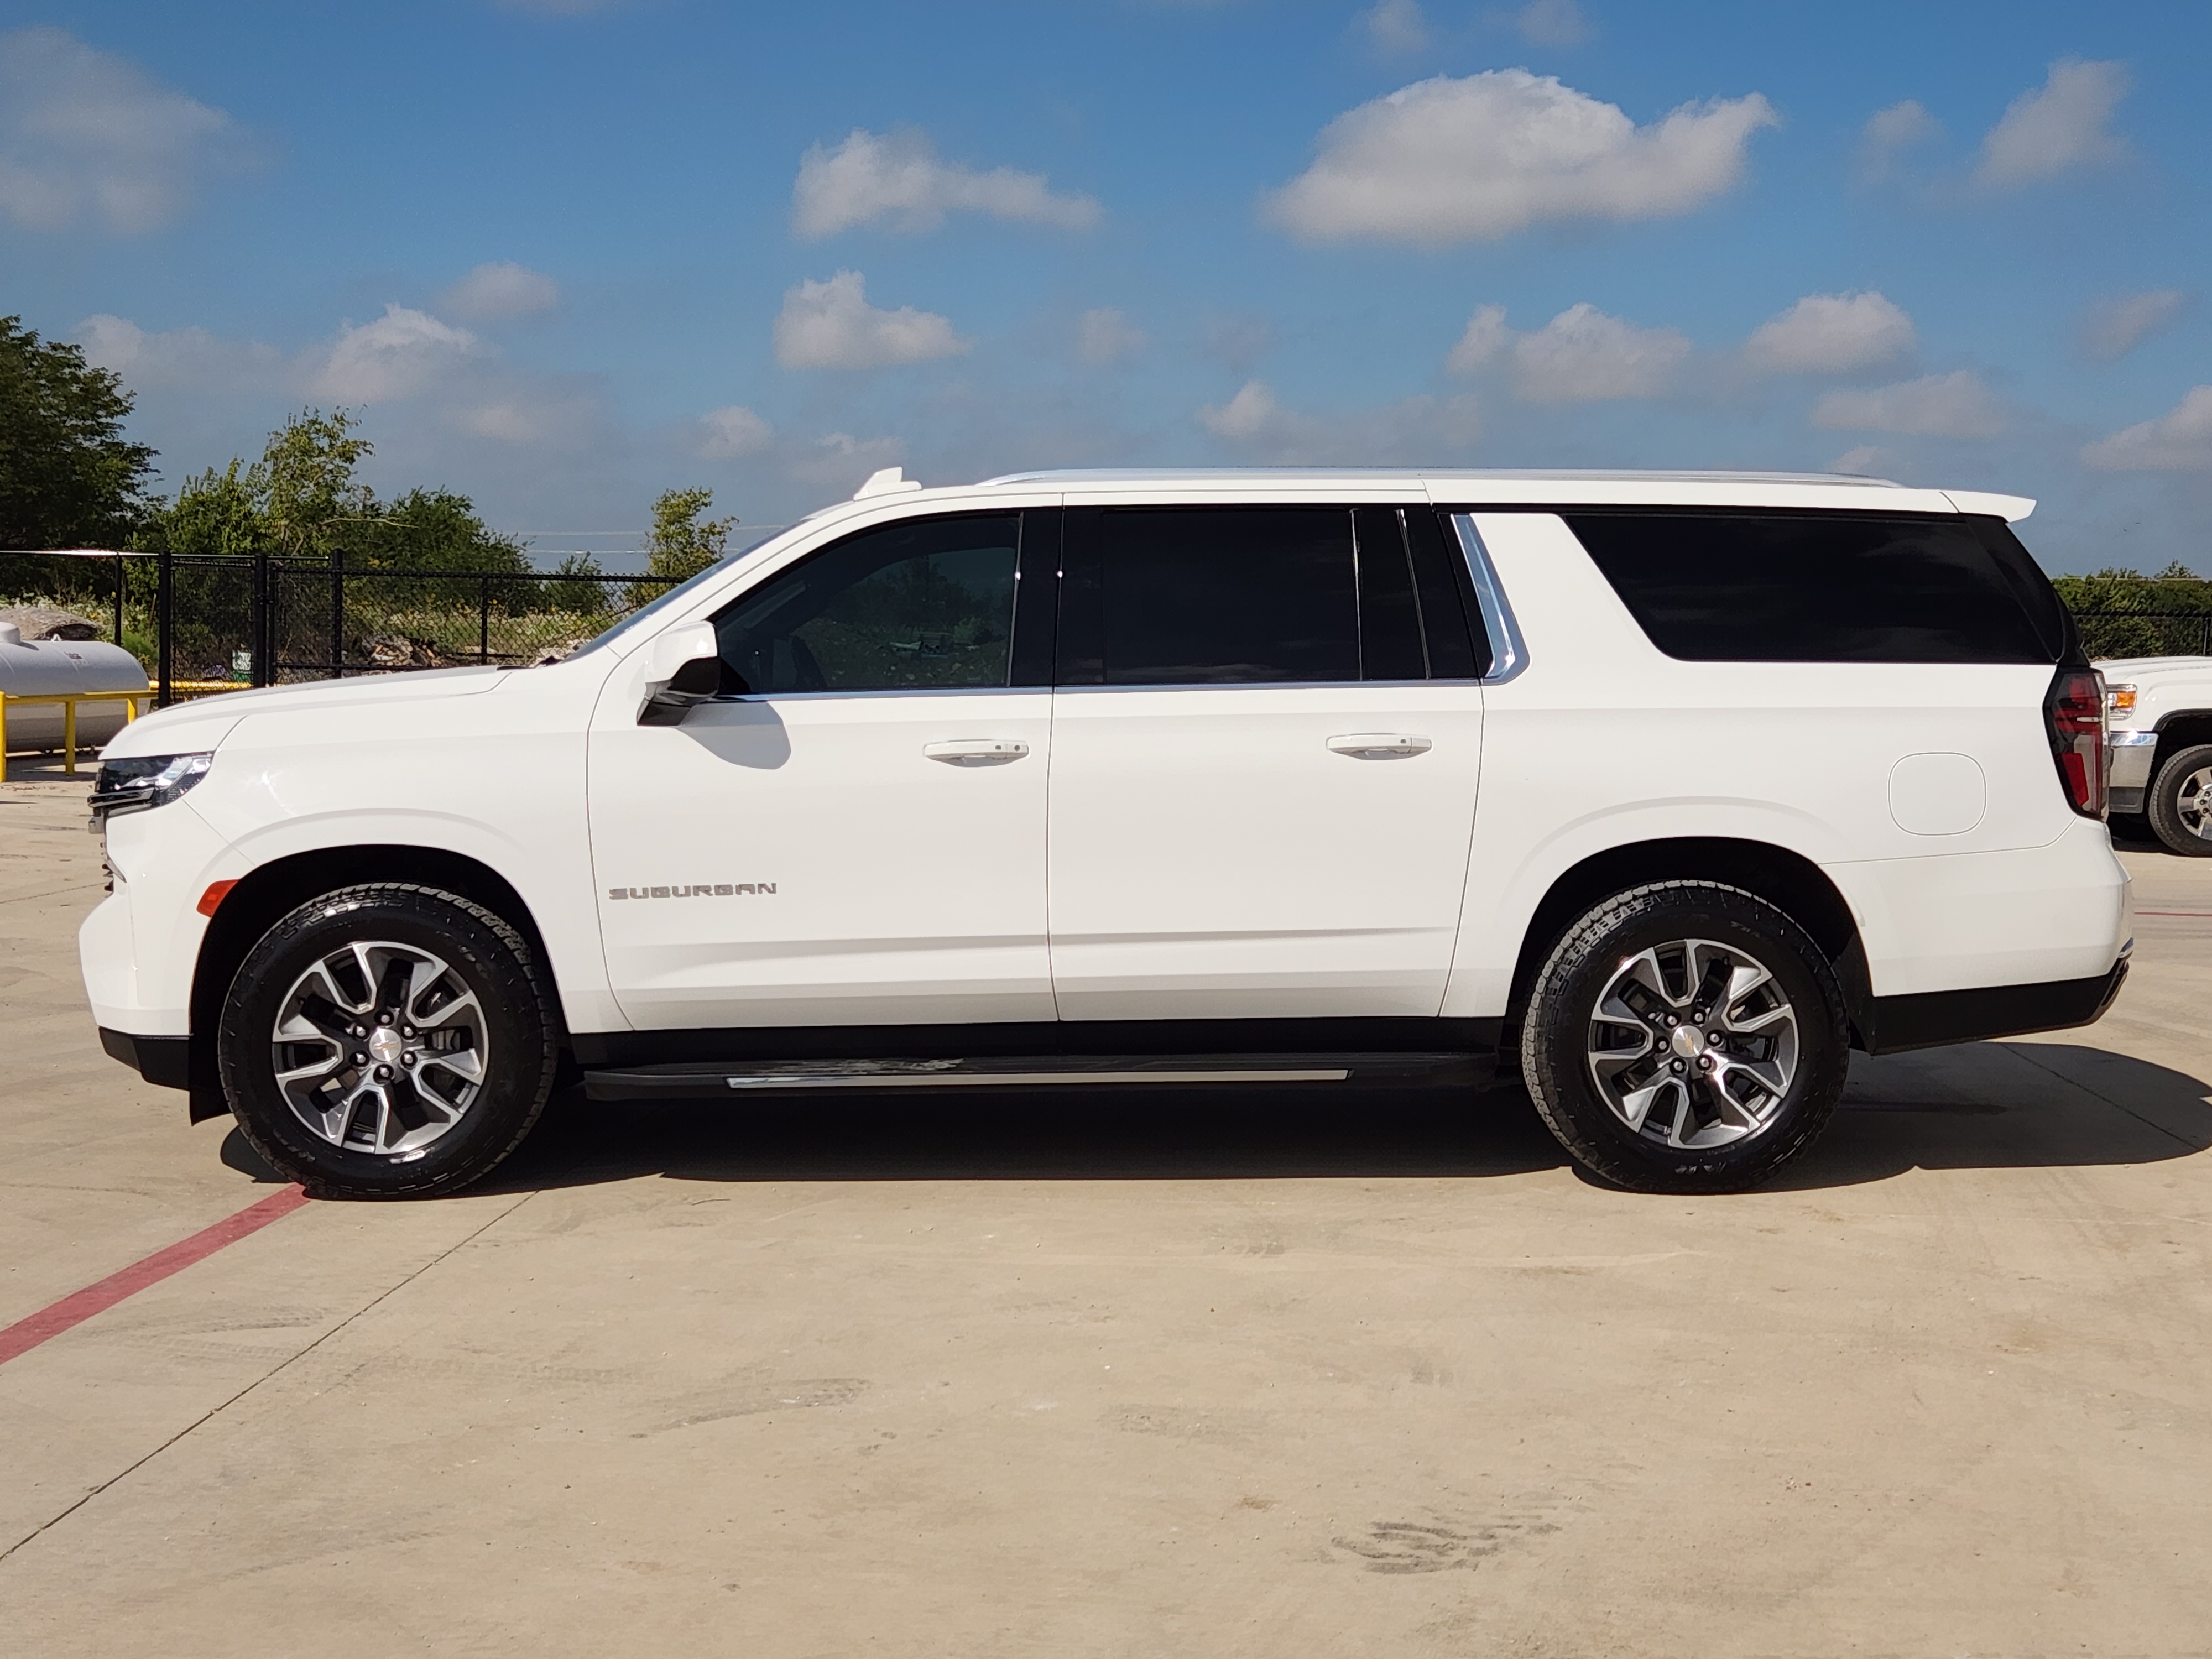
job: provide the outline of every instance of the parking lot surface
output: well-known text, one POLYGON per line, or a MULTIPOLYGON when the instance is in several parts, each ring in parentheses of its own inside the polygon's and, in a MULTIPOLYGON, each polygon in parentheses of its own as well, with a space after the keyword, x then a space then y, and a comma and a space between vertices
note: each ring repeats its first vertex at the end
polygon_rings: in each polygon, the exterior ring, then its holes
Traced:
MULTIPOLYGON (((0 1364, 0 1648, 12 1655, 2179 1655, 2212 1652, 2212 864, 2127 850, 2141 914, 2135 972, 2115 1012, 2089 1030, 1856 1062, 1844 1110, 1816 1150, 1765 1191, 1697 1201, 1613 1194, 1571 1175, 1518 1094, 1297 1092, 637 1107, 557 1101, 534 1140, 484 1188, 441 1202, 307 1205, 0 1364)), ((279 1190, 234 1134, 102 1056, 77 981, 73 934, 101 885, 79 781, 0 784, 0 1328, 22 1320, 279 1190)))

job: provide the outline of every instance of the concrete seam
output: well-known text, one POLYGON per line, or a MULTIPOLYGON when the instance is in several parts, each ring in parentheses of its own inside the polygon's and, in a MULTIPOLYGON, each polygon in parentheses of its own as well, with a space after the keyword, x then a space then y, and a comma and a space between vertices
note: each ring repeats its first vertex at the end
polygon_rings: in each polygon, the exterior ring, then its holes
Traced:
POLYGON ((2023 1051, 2029 1045, 2008 1045, 2011 1052, 2060 1081, 2078 1089, 2192 1151, 2203 1150, 2189 1138, 2147 1117, 2092 1086, 2033 1058, 2023 1051))
POLYGON ((210 1409, 112 1477, 87 1491, 76 1500, 0 1553, 0 1564, 100 1496, 351 1325, 371 1310, 510 1216, 538 1194, 530 1191, 461 1239, 371 1299, 335 1326, 210 1409))

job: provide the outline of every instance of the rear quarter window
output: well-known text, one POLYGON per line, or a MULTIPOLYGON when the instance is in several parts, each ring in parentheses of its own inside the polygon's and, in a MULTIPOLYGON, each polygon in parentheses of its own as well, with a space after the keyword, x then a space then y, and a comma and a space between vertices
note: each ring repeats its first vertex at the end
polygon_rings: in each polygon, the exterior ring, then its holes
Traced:
POLYGON ((1981 517, 1643 511, 1576 511, 1560 514, 1654 644, 1671 658, 1704 661, 2050 664, 2066 654, 2065 615, 2049 583, 2002 520, 1981 517))

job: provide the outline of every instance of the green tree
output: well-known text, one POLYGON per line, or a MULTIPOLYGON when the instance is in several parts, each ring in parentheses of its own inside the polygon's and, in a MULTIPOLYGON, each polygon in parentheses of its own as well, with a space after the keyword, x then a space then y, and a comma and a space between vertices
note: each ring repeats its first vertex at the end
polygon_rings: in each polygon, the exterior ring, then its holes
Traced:
POLYGON ((738 519, 702 520, 700 516, 713 501, 713 491, 705 488, 665 491, 653 504, 653 524, 647 546, 648 575, 681 580, 710 567, 725 556, 728 533, 738 524, 738 519))
POLYGON ((355 531, 379 519, 374 492, 354 476, 359 463, 374 453, 371 442, 353 434, 360 421, 348 410, 339 408, 326 416, 314 409, 303 410, 271 434, 257 469, 261 489, 260 509, 273 550, 287 556, 328 558, 350 545, 355 531))
POLYGON ((0 548, 28 549, 122 544, 143 520, 151 505, 145 492, 155 451, 123 440, 121 424, 135 401, 114 373, 88 365, 81 347, 46 341, 11 316, 0 319, 0 548))

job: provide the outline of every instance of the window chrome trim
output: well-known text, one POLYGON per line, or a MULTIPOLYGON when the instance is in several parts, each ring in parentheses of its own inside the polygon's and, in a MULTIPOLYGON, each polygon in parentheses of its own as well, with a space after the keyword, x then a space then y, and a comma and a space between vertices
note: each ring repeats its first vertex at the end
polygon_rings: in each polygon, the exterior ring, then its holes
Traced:
POLYGON ((1286 681, 1267 680, 1195 681, 1155 683, 1079 683, 1058 684, 1049 688, 1055 695, 1135 692, 1322 690, 1336 691, 1366 689, 1413 690, 1426 689, 1480 686, 1482 681, 1463 678, 1452 679, 1286 681))
POLYGON ((1511 609, 1470 513, 1455 513, 1450 515, 1471 574, 1484 626, 1493 653, 1491 668, 1480 683, 1485 684, 1502 684, 1516 677, 1527 666, 1528 651, 1511 609))

